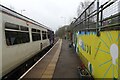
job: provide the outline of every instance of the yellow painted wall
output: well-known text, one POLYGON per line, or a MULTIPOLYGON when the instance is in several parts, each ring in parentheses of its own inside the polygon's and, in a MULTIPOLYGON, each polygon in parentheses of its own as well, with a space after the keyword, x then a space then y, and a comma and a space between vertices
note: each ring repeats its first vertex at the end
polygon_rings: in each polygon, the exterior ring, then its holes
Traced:
POLYGON ((102 34, 98 37, 95 32, 91 32, 86 34, 84 34, 84 32, 79 33, 81 32, 76 33, 77 37, 77 49, 79 50, 77 50, 79 55, 82 59, 82 60, 88 68, 92 74, 94 78, 118 78, 118 54, 120 54, 120 52, 117 51, 120 51, 120 35, 119 31, 104 31, 99 34, 102 34), (90 68, 90 64, 91 66, 91 71, 90 68), (82 54, 82 58, 81 56, 82 54))

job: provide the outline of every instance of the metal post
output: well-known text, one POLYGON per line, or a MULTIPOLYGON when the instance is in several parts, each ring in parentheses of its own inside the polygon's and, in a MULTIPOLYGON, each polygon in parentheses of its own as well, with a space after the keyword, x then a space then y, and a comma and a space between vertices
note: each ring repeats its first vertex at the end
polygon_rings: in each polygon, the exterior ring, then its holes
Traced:
POLYGON ((25 10, 21 10, 21 14, 24 12, 22 11, 27 11, 25 10))
POLYGON ((87 25, 86 24, 86 16, 87 14, 85 10, 85 30, 87 25))
MULTIPOLYGON (((89 22, 90 18, 88 18, 88 30, 89 30, 90 26, 89 27, 89 22)), ((90 9, 88 9, 88 17, 90 16, 90 9)))
POLYGON ((99 0, 97 0, 97 24, 96 28, 98 29, 99 25, 99 0))
POLYGON ((102 22, 103 18, 103 9, 102 11, 103 6, 101 6, 101 11, 102 9, 101 14, 101 28, 102 26, 103 20, 102 22))
POLYGON ((96 28, 97 36, 100 36, 100 32, 99 23, 99 0, 97 0, 97 19, 96 28))

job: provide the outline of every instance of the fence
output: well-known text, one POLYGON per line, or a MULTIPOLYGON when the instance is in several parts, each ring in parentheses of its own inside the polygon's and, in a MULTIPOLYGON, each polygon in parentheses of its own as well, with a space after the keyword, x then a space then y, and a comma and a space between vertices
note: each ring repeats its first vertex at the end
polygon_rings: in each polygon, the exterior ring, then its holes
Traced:
POLYGON ((98 36, 100 31, 109 30, 120 30, 120 5, 117 4, 120 4, 120 0, 109 0, 105 2, 105 0, 103 3, 102 0, 100 0, 102 2, 98 2, 100 1, 98 0, 94 0, 81 14, 74 22, 75 23, 71 23, 72 27, 73 25, 73 30, 76 31, 96 31, 98 34, 98 36))
POLYGON ((103 0, 99 0, 101 1, 100 3, 98 0, 94 0, 82 13, 73 23, 71 23, 73 35, 72 38, 73 45, 77 54, 78 54, 80 58, 85 65, 85 66, 93 76, 95 80, 101 79, 106 80, 106 79, 111 80, 115 80, 120 79, 120 67, 118 66, 120 63, 120 53, 119 55, 120 47, 120 4, 120 0, 115 0, 113 1, 111 0, 102 2, 103 0))

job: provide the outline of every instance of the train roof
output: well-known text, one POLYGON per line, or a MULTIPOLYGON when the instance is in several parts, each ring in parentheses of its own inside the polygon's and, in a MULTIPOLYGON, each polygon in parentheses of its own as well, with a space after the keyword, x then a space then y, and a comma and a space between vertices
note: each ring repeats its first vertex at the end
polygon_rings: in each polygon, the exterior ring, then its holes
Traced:
POLYGON ((0 4, 0 11, 1 11, 8 14, 18 18, 24 20, 28 22, 30 22, 35 25, 39 26, 45 29, 51 30, 51 31, 53 30, 44 25, 36 21, 25 16, 17 12, 6 7, 0 4))

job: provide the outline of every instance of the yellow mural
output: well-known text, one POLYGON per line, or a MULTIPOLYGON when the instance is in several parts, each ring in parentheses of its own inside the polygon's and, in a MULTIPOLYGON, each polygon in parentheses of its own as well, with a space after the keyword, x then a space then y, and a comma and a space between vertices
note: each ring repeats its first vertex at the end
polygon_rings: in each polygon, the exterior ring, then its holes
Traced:
POLYGON ((76 45, 78 50, 77 50, 79 55, 82 56, 80 55, 84 56, 84 57, 87 61, 87 63, 83 61, 85 61, 86 60, 82 60, 88 68, 94 77, 95 78, 118 78, 118 68, 120 65, 118 67, 118 55, 120 50, 119 46, 120 48, 120 36, 119 31, 102 31, 100 36, 98 37, 95 32, 90 32, 84 33, 86 32, 80 32, 76 33, 77 37, 77 42, 76 42, 77 44, 76 45))

